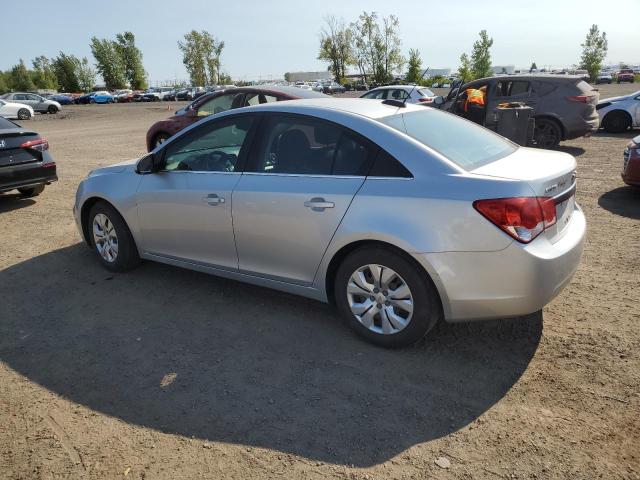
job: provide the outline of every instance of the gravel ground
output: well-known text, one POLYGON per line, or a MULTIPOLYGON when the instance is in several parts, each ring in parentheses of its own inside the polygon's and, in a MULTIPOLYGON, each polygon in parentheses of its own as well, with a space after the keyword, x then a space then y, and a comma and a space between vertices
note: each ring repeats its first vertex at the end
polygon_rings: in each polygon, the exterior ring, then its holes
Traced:
MULTIPOLYGON (((60 181, 33 200, 7 194, 0 196, 0 288, 3 292, 0 311, 0 479, 94 479, 257 478, 339 479, 488 478, 640 478, 640 360, 640 308, 640 194, 622 185, 619 175, 624 145, 636 133, 600 135, 563 143, 562 149, 578 157, 578 199, 590 223, 582 265, 568 288, 540 313, 525 318, 473 324, 443 325, 418 347, 397 351, 380 350, 351 335, 328 306, 298 297, 149 262, 129 274, 113 275, 102 269, 76 233, 71 211, 76 185, 92 169, 143 154, 146 128, 180 104, 70 106, 57 116, 38 116, 29 125, 47 137, 59 166, 60 181)), ((634 90, 630 85, 601 86, 602 98, 634 90)))

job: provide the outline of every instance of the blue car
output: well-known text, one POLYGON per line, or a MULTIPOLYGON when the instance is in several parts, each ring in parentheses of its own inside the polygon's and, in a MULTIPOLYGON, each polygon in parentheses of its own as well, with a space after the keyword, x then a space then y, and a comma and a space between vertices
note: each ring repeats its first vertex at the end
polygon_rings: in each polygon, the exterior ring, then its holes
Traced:
POLYGON ((115 101, 114 97, 110 93, 106 91, 98 91, 91 94, 89 99, 89 103, 114 103, 115 101))
POLYGON ((67 95, 59 94, 56 94, 48 96, 48 99, 56 101, 62 105, 66 105, 73 104, 75 100, 71 97, 67 95))

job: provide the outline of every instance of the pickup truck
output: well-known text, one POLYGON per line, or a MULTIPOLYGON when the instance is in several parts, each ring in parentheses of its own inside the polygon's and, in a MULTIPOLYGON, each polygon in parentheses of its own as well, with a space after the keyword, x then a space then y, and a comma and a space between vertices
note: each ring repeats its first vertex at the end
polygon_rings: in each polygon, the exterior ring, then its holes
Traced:
POLYGON ((631 69, 623 69, 618 72, 617 79, 617 83, 626 82, 634 83, 635 79, 634 71, 631 69))

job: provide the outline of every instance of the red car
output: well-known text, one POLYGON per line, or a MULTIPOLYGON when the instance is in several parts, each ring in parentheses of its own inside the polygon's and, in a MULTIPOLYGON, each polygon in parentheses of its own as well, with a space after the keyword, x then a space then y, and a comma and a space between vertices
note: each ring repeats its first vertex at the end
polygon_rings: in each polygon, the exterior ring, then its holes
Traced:
POLYGON ((621 175, 624 182, 629 185, 633 186, 640 187, 640 135, 632 139, 624 151, 624 160, 622 173, 621 175))
POLYGON ((261 86, 259 87, 243 87, 216 91, 199 97, 186 107, 177 111, 175 115, 166 120, 157 122, 151 126, 147 133, 146 139, 148 152, 152 150, 178 132, 206 116, 237 108, 254 105, 278 101, 306 98, 328 97, 321 93, 295 87, 281 86, 261 86))
POLYGON ((617 83, 626 82, 634 83, 635 79, 635 75, 633 70, 631 69, 624 69, 620 70, 617 76, 617 83))

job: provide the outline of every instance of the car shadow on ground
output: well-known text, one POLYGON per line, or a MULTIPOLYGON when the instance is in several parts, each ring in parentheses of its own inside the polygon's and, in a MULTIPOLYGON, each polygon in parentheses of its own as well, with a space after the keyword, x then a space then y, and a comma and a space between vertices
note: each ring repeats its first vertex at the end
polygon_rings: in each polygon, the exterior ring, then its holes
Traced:
POLYGON ((570 146, 564 145, 560 145, 555 148, 555 150, 563 152, 568 153, 576 157, 580 156, 585 153, 585 149, 581 147, 570 146))
POLYGON ((640 129, 633 129, 620 133, 611 133, 604 131, 602 129, 592 135, 595 137, 614 138, 629 139, 629 140, 639 135, 640 135, 640 129))
POLYGON ((111 274, 102 268, 90 250, 80 243, 21 262, 0 272, 0 289, 9 293, 0 304, 0 360, 25 377, 70 400, 131 423, 189 437, 268 448, 337 464, 368 466, 384 462, 413 445, 450 434, 475 420, 503 397, 521 377, 538 347, 543 327, 542 314, 504 321, 439 326, 433 336, 416 347, 400 350, 385 350, 365 343, 345 328, 329 306, 298 297, 177 268, 147 262, 129 274, 111 274))
POLYGON ((610 212, 620 216, 627 217, 631 219, 640 220, 640 189, 635 189, 629 186, 622 186, 603 194, 598 200, 599 206, 610 212))
POLYGON ((19 194, 4 194, 0 193, 0 213, 4 213, 23 208, 33 205, 36 203, 33 199, 23 197, 19 194))

